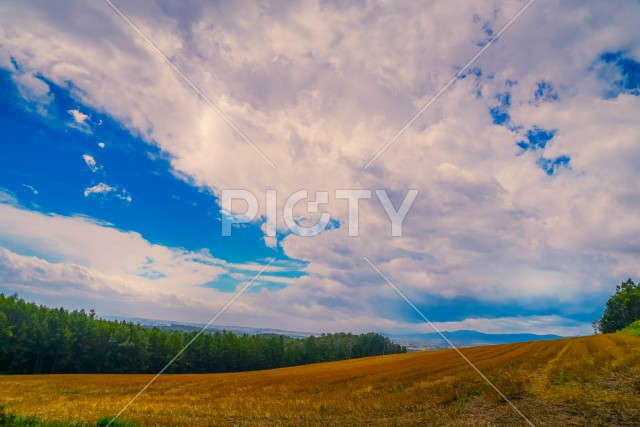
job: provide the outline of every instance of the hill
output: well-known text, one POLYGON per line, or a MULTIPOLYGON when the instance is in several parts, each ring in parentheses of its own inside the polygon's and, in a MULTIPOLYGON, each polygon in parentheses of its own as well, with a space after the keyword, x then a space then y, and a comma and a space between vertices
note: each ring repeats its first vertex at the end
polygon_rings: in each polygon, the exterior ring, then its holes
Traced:
MULTIPOLYGON (((444 335, 455 345, 459 347, 477 346, 499 344, 556 339, 562 338, 561 336, 549 334, 545 335, 532 334, 528 333, 508 334, 489 334, 472 330, 457 330, 459 331, 444 332, 444 335)), ((387 336, 395 342, 404 345, 414 347, 449 348, 449 346, 439 333, 435 333, 417 334, 403 334, 397 335, 391 334, 387 336)))
MULTIPOLYGON (((399 425, 525 425, 522 419, 451 349, 427 352, 400 354, 254 372, 221 374, 163 375, 125 412, 124 418, 142 425, 220 426, 233 425, 399 425)), ((640 418, 640 339, 628 334, 619 333, 576 338, 467 348, 460 350, 536 425, 637 425, 640 418)), ((49 375, 45 376, 0 376, 0 405, 6 405, 7 410, 25 415, 37 415, 46 420, 77 420, 93 426, 100 417, 118 412, 150 379, 150 375, 49 375)))

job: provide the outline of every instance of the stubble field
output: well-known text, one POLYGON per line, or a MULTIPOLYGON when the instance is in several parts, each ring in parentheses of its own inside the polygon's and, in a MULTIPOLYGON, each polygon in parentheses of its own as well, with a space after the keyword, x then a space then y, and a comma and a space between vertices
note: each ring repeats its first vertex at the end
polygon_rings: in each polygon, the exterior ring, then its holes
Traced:
MULTIPOLYGON (((224 426, 247 425, 269 426, 320 425, 484 425, 526 425, 523 420, 453 349, 367 358, 266 371, 226 374, 186 375, 162 375, 123 415, 124 419, 141 425, 172 426, 224 426)), ((618 333, 560 340, 468 348, 461 350, 535 425, 640 425, 640 338, 618 333)), ((77 422, 96 426, 96 420, 116 413, 151 379, 150 375, 43 375, 39 376, 0 376, 0 403, 7 411, 48 421, 77 422)))

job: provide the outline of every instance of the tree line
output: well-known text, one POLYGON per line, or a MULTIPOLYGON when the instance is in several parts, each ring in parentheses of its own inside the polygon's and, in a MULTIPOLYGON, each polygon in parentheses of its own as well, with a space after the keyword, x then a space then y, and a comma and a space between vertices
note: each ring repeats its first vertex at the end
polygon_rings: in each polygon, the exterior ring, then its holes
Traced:
POLYGON ((630 325, 636 321, 640 320, 640 283, 636 284, 630 277, 628 280, 616 286, 616 292, 607 301, 602 317, 593 321, 592 323, 595 332, 609 333, 618 331, 630 325))
MULTIPOLYGON (((196 335, 196 331, 189 332, 146 327, 126 321, 110 321, 97 318, 94 311, 75 310, 69 311, 63 308, 51 308, 26 302, 15 294, 8 296, 0 293, 0 373, 9 374, 70 373, 157 373, 196 335)), ((200 335, 183 354, 167 369, 167 373, 206 373, 231 372, 266 369, 395 353, 406 352, 406 348, 375 332, 357 335, 349 333, 326 334, 304 338, 292 338, 274 334, 240 335, 227 331, 217 331, 200 335)))

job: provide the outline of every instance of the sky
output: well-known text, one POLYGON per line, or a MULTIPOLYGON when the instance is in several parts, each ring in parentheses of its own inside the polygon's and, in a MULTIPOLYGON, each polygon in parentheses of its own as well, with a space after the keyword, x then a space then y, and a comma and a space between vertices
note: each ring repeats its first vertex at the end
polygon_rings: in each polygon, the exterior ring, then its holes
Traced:
POLYGON ((333 2, 111 1, 3 1, 0 15, 0 290, 47 306, 93 309, 100 315, 206 323, 250 281, 250 285, 217 320, 217 324, 319 332, 343 331, 401 333, 434 331, 367 261, 368 260, 442 331, 469 329, 490 333, 588 334, 616 285, 627 278, 640 279, 640 125, 640 2, 536 0, 523 11, 527 1, 333 2), (308 201, 320 201, 315 192, 328 192, 327 203, 298 203, 293 211, 296 222, 308 226, 329 213, 329 226, 316 236, 300 236, 288 229, 284 216, 287 198, 300 190, 308 190, 308 201), (247 207, 240 201, 225 209, 221 198, 226 190, 247 190, 259 204, 253 221, 232 225, 232 236, 222 236, 223 219, 241 219, 247 207), (392 236, 391 223, 374 190, 384 190, 397 210, 410 189, 419 191, 402 222, 402 236, 392 236), (350 236, 349 204, 335 190, 371 190, 373 197, 359 201, 358 236, 350 236), (267 235, 267 215, 275 211, 276 237, 267 235), (276 195, 276 202, 267 208, 266 190, 276 195))

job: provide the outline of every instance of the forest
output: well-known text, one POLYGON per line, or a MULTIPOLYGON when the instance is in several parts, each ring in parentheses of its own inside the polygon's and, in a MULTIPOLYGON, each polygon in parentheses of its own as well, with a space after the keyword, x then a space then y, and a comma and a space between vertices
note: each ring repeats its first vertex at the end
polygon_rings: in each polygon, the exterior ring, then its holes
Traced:
MULTIPOLYGON (((6 296, 0 293, 0 374, 90 373, 158 373, 198 332, 174 331, 142 326, 131 322, 102 320, 92 311, 77 310, 71 311, 61 308, 50 308, 25 301, 16 295, 6 296)), ((240 335, 227 331, 217 331, 200 335, 185 352, 167 369, 166 373, 205 373, 234 372, 267 369, 396 353, 406 352, 406 348, 377 333, 354 334, 348 333, 325 334, 303 338, 292 338, 279 335, 240 335)))

